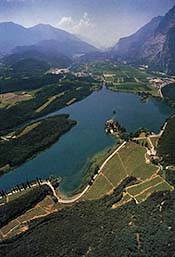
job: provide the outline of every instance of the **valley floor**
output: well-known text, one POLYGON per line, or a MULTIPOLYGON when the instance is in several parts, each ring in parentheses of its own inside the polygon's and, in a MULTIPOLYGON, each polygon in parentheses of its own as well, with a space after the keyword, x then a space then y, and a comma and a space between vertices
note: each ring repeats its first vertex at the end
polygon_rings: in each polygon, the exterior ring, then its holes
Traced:
MULTIPOLYGON (((71 197, 67 197, 60 194, 59 190, 55 189, 50 182, 43 182, 39 185, 34 185, 33 188, 27 188, 24 190, 19 190, 0 199, 0 209, 7 205, 27 196, 42 185, 48 186, 50 192, 43 199, 38 201, 35 205, 27 206, 25 212, 17 215, 0 228, 0 240, 6 243, 5 239, 12 239, 11 243, 15 242, 14 236, 19 235, 22 241, 35 223, 39 223, 43 220, 58 216, 68 212, 72 211, 82 205, 93 206, 94 204, 95 214, 98 207, 98 201, 102 204, 101 208, 104 213, 125 210, 126 206, 131 206, 131 209, 142 209, 143 205, 150 201, 152 195, 159 195, 163 198, 162 193, 174 192, 174 185, 159 161, 155 165, 155 161, 161 156, 157 156, 157 147, 160 153, 159 141, 160 143, 163 139, 166 146, 169 141, 169 137, 165 138, 167 126, 167 122, 162 130, 158 135, 147 135, 143 134, 127 142, 123 142, 101 162, 95 164, 99 167, 92 176, 89 183, 82 192, 71 197), (105 212, 103 207, 110 201, 110 210, 105 207, 105 212)), ((141 93, 143 98, 151 95, 156 96, 160 96, 166 90, 160 90, 149 83, 147 72, 140 71, 134 68, 108 63, 98 63, 94 66, 89 63, 88 72, 93 74, 93 82, 97 78, 104 79, 109 89, 116 91, 120 91, 136 93, 141 93)), ((62 84, 63 89, 58 88, 58 85, 48 85, 46 95, 41 95, 44 91, 40 88, 39 100, 35 106, 36 99, 20 99, 21 101, 26 100, 23 104, 26 109, 30 106, 34 104, 34 108, 31 113, 31 118, 34 112, 37 118, 42 114, 46 114, 62 106, 67 106, 88 95, 94 90, 99 88, 98 84, 92 86, 91 83, 86 83, 84 90, 82 87, 83 83, 79 81, 71 84, 72 90, 68 89, 69 80, 62 84), (53 89, 53 93, 49 92, 53 89)), ((38 149, 41 149, 41 139, 34 133, 41 127, 41 121, 37 121, 24 127, 15 133, 1 136, 0 149, 4 156, 3 161, 9 156, 8 162, 1 163, 0 172, 4 172, 15 166, 9 162, 17 163, 17 165, 33 155, 36 151, 31 153, 31 148, 28 154, 25 144, 26 137, 30 138, 39 143, 38 149), (21 161, 22 155, 11 152, 16 151, 14 147, 19 142, 18 149, 27 155, 21 161), (12 160, 14 156, 20 160, 12 160), (24 139, 21 145, 20 138, 24 139), (24 149, 19 146, 23 145, 24 149)), ((141 232, 136 230, 134 233, 139 252, 142 247, 141 232)), ((61 126, 65 130, 65 122, 68 122, 66 131, 72 127, 75 123, 69 121, 66 116, 64 122, 61 126)), ((11 105, 12 110, 19 107, 13 100, 14 95, 10 100, 6 99, 6 103, 11 105)), ((91 246, 88 245, 83 253, 86 254, 91 252, 91 246)), ((65 131, 60 131, 51 143, 65 131)), ((6 115, 5 110, 6 106, 2 106, 1 111, 6 115)), ((130 220, 128 224, 133 224, 132 216, 130 220)), ((7 123, 4 121, 4 128, 7 129, 7 123)), ((44 140, 53 135, 44 136, 44 140)), ((2 242, 2 249, 7 247, 2 242)), ((60 127, 59 119, 56 126, 60 127)), ((158 209, 162 216, 162 209, 158 209)), ((4 252, 4 257, 9 255, 4 252)), ((13 120, 11 125, 15 125, 13 120)), ((42 133, 46 130, 42 128, 42 133)), ((25 116, 23 120, 27 120, 25 116)), ((152 205, 152 209, 156 208, 152 205)), ((86 216, 86 212, 82 215, 86 216)), ((46 124, 47 129, 49 124, 46 124)), ((104 225, 100 224, 101 228, 104 225)))

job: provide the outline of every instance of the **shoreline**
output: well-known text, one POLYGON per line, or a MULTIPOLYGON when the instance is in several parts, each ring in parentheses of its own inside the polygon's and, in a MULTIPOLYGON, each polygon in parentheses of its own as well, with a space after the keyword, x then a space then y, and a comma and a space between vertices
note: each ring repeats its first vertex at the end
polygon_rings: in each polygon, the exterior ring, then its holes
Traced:
MULTIPOLYGON (((90 169, 93 169, 98 165, 98 166, 102 164, 106 158, 107 158, 115 151, 119 144, 119 141, 117 144, 117 139, 113 146, 105 148, 104 150, 98 152, 88 160, 87 161, 87 162, 81 170, 84 175, 82 177, 80 185, 75 189, 72 191, 66 191, 60 189, 62 188, 57 189, 57 190, 60 195, 60 196, 64 196, 66 198, 71 197, 74 195, 76 195, 82 192, 82 191, 86 186, 91 178, 94 174, 94 171, 92 170, 90 172, 90 169)), ((62 180, 63 182, 63 179, 62 180)))
MULTIPOLYGON (((4 175, 8 173, 9 172, 14 172, 12 171, 20 167, 29 161, 34 159, 36 157, 41 153, 46 151, 59 140, 62 136, 68 132, 75 126, 76 126, 77 122, 73 120, 69 119, 69 115, 67 114, 60 114, 62 115, 57 115, 53 117, 49 118, 45 117, 47 118, 40 120, 42 122, 46 122, 54 118, 57 119, 62 119, 64 116, 66 122, 71 123, 66 125, 70 126, 69 127, 56 136, 55 136, 54 140, 53 140, 42 147, 38 147, 41 148, 37 151, 34 151, 29 158, 24 159, 19 165, 14 166, 10 166, 10 164, 6 164, 7 165, 0 167, 5 169, 5 171, 1 170, 0 171, 0 178, 4 175), (8 165, 8 169, 5 167, 8 165)), ((23 127, 21 131, 22 131, 29 126, 27 125, 23 127)), ((21 130, 18 130, 14 133, 17 133, 21 130)), ((29 124, 35 124, 35 122, 31 123, 29 124)), ((28 136, 28 133, 25 135, 28 136)))
MULTIPOLYGON (((88 178, 89 177, 94 174, 92 172, 88 173, 90 172, 82 172, 84 173, 83 176, 82 180, 79 186, 74 190, 69 193, 68 191, 68 193, 60 190, 60 193, 64 195, 69 196, 69 195, 71 196, 75 193, 79 193, 84 186, 87 182, 88 178), (86 181, 84 182, 83 180, 85 179, 86 181)), ((90 168, 87 166, 90 166, 94 164, 93 161, 94 158, 96 158, 96 155, 92 157, 86 165, 85 163, 85 169, 86 169, 90 168)), ((25 161, 25 162, 31 160, 37 156, 37 155, 41 153, 39 152, 31 158, 25 161)), ((104 83, 102 88, 104 87, 108 90, 113 92, 117 92, 110 89, 108 89, 105 85, 104 83)), ((18 167, 14 167, 11 169, 7 171, 12 171, 20 166, 16 166, 18 167)), ((41 151, 41 152, 48 151, 46 150, 50 147, 48 147, 47 148, 41 151)), ((6 171, 2 176, 6 174, 7 173, 6 171)), ((125 92, 124 92, 122 93, 129 94, 125 92)), ((54 144, 53 142, 52 146, 54 144)), ((97 155, 99 154, 98 152, 97 155)), ((135 94, 134 92, 133 94, 135 94)), ((153 97, 154 99, 154 96, 153 97)))
MULTIPOLYGON (((90 189, 93 184, 82 185, 81 183, 82 190, 79 189, 79 190, 72 192, 72 194, 71 195, 67 195, 58 188, 54 188, 50 181, 46 180, 41 181, 41 185, 47 184, 51 189, 53 191, 53 195, 57 198, 58 202, 58 203, 65 204, 70 204, 76 202, 82 198, 86 192, 90 189)), ((116 146, 109 149, 103 158, 103 160, 100 160, 100 165, 97 173, 92 175, 94 176, 90 178, 92 178, 93 183, 98 177, 101 173, 101 172, 108 162, 112 159, 114 155, 124 147, 127 143, 127 141, 120 141, 116 146), (110 154, 107 155, 108 152, 110 152, 110 154)), ((165 121, 160 130, 159 134, 151 135, 150 134, 149 138, 154 137, 156 136, 160 138, 163 134, 166 129, 167 125, 167 121, 165 121)), ((12 194, 9 191, 8 195, 12 194)), ((159 167, 161 170, 161 165, 159 167)), ((37 184, 33 185, 35 187, 36 185, 37 184)), ((0 199, 2 198, 4 197, 0 197, 0 199)), ((100 153, 96 154, 99 155, 99 154, 100 153)), ((94 156, 93 159, 95 158, 94 156)))
MULTIPOLYGON (((98 173, 93 175, 93 182, 97 178, 100 173, 109 160, 122 148, 126 145, 127 142, 125 141, 121 142, 118 142, 117 145, 108 150, 108 151, 105 155, 105 157, 103 158, 103 162, 101 159, 100 169, 99 167, 98 173), (110 153, 107 157, 107 154, 109 151, 110 153)), ((59 189, 56 189, 58 197, 60 197, 63 202, 65 201, 66 204, 66 201, 72 200, 76 198, 80 195, 84 193, 83 192, 89 189, 90 188, 89 184, 85 183, 81 184, 79 188, 71 193, 70 195, 63 192, 58 188, 59 189)), ((161 137, 165 131, 168 123, 169 122, 165 121, 160 129, 159 133, 157 134, 150 135, 148 138, 157 137, 161 138, 161 137)), ((93 157, 90 165, 93 165, 93 159, 94 159, 101 153, 99 153, 93 157)), ((173 115, 174 117, 174 114, 169 118, 170 120, 173 115)), ((160 167, 161 170, 161 164, 159 167, 160 167)), ((88 176, 88 171, 87 174, 88 176)))
MULTIPOLYGON (((56 190, 58 198, 58 202, 61 203, 66 204, 73 203, 81 199, 84 194, 90 189, 92 185, 87 184, 89 185, 84 186, 84 188, 82 192, 76 194, 69 197, 64 194, 58 189, 56 190)), ((113 157, 117 152, 125 146, 127 142, 125 141, 123 141, 123 142, 119 144, 111 154, 107 157, 105 159, 99 168, 98 173, 93 175, 93 181, 95 181, 98 176, 106 165, 113 157)))

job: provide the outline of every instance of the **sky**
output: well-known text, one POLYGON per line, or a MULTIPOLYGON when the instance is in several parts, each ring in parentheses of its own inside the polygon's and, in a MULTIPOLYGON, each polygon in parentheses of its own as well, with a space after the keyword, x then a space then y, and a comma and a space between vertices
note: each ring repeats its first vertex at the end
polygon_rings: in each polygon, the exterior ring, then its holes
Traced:
POLYGON ((175 0, 0 0, 0 22, 8 21, 12 21, 27 27, 35 25, 39 23, 50 24, 56 27, 60 28, 77 35, 81 38, 99 47, 112 47, 119 39, 119 38, 127 36, 137 31, 142 26, 150 21, 153 17, 165 14, 175 4, 175 0))

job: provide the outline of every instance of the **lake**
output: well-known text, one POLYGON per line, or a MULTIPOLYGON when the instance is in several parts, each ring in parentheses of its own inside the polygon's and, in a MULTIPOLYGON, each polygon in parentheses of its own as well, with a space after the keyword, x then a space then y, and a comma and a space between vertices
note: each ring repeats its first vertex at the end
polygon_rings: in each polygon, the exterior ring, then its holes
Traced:
POLYGON ((53 145, 47 150, 39 154, 38 156, 12 171, 0 177, 0 189, 4 189, 6 190, 16 185, 26 181, 36 179, 36 177, 47 178, 51 175, 61 176, 63 179, 61 187, 62 192, 67 193, 71 193, 79 186, 86 171, 84 168, 92 157, 99 152, 116 145, 116 140, 111 136, 106 134, 104 130, 105 121, 112 118, 114 109, 116 112, 116 117, 120 124, 126 128, 130 133, 141 127, 145 127, 157 133, 159 132, 160 128, 168 117, 175 112, 175 109, 173 109, 164 102, 154 98, 149 99, 146 103, 141 103, 138 95, 125 93, 113 92, 104 88, 96 92, 95 92, 85 99, 48 116, 51 116, 62 113, 66 113, 70 115, 70 118, 77 121, 77 125, 59 139, 60 140, 53 145))

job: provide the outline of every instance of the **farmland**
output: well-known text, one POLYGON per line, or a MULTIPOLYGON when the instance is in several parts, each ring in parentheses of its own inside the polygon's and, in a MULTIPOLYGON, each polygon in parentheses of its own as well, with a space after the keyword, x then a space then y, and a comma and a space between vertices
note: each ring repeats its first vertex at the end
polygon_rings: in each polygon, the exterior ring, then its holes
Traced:
POLYGON ((146 148, 134 143, 130 142, 123 148, 119 152, 114 155, 112 159, 108 162, 87 193, 85 194, 84 199, 96 199, 102 197, 106 194, 108 194, 118 186, 125 179, 132 176, 137 178, 138 182, 141 183, 146 180, 157 174, 158 170, 159 170, 157 166, 154 166, 150 164, 146 164, 144 156, 146 152, 146 148))
POLYGON ((31 84, 27 84, 26 80, 16 81, 10 80, 2 85, 1 85, 1 90, 5 93, 6 88, 10 88, 11 84, 17 90, 12 94, 20 96, 18 90, 26 89, 25 97, 28 97, 28 94, 32 96, 24 101, 16 102, 14 104, 10 103, 8 106, 3 103, 1 104, 0 113, 0 124, 1 122, 0 135, 5 134, 7 130, 10 130, 17 126, 22 124, 33 119, 41 117, 54 111, 62 108, 69 104, 71 104, 76 101, 79 101, 88 96, 95 90, 100 88, 99 84, 94 80, 89 82, 87 77, 87 82, 73 76, 70 79, 66 78, 61 81, 59 76, 53 76, 52 78, 48 77, 45 81, 41 80, 37 83, 35 83, 36 87, 32 84, 37 81, 30 80, 31 84), (17 81, 21 87, 16 86, 17 81), (26 88, 24 87, 26 82, 26 88))
POLYGON ((128 66, 121 65, 121 66, 116 67, 116 70, 109 74, 104 73, 104 78, 108 88, 113 91, 125 92, 132 93, 139 93, 143 92, 154 96, 159 96, 158 90, 150 86, 148 77, 150 76, 145 71, 141 71, 135 68, 128 66))
POLYGON ((158 175, 156 176, 136 185, 126 188, 126 191, 131 198, 135 199, 136 203, 140 203, 146 200, 153 192, 164 191, 172 191, 173 189, 173 187, 168 184, 163 178, 158 175))
POLYGON ((0 108, 2 108, 7 107, 5 108, 15 105, 15 104, 20 102, 22 101, 26 101, 31 99, 32 97, 32 95, 28 93, 24 92, 20 93, 19 92, 17 93, 7 93, 1 94, 0 101, 0 108))
POLYGON ((87 63, 85 68, 81 66, 81 69, 87 69, 90 74, 93 74, 94 77, 102 77, 105 82, 107 86, 107 88, 113 91, 125 92, 130 93, 144 93, 148 95, 156 96, 160 96, 157 88, 152 87, 149 80, 152 75, 150 74, 145 70, 140 70, 137 68, 132 67, 127 65, 116 63, 118 62, 107 60, 104 61, 98 61, 87 63))

